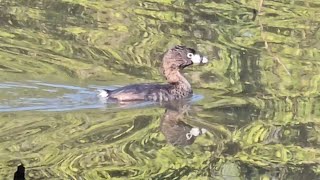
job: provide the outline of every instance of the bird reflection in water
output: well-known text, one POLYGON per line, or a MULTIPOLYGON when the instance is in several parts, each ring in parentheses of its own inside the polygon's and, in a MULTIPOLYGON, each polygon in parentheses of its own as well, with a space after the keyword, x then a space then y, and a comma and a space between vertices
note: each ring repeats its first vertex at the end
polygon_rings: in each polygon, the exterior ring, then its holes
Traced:
POLYGON ((167 142, 175 146, 185 146, 193 144, 196 138, 207 131, 206 129, 197 127, 194 127, 186 123, 184 120, 188 115, 188 112, 190 108, 190 104, 187 103, 183 101, 175 101, 164 104, 164 107, 167 109, 161 119, 160 128, 161 132, 163 133, 165 137, 167 142))

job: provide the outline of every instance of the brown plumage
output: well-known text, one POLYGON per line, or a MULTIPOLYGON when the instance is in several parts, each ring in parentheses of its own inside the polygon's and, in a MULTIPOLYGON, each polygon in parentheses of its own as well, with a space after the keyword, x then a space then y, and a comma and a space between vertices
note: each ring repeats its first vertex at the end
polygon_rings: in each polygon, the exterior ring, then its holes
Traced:
POLYGON ((192 90, 191 86, 184 76, 179 71, 195 63, 207 63, 208 60, 204 57, 196 54, 195 50, 184 46, 175 46, 167 51, 164 55, 162 62, 163 73, 167 80, 169 84, 135 84, 126 86, 113 90, 101 90, 99 95, 100 97, 120 101, 133 101, 138 100, 161 101, 168 101, 190 97, 192 94, 192 90))

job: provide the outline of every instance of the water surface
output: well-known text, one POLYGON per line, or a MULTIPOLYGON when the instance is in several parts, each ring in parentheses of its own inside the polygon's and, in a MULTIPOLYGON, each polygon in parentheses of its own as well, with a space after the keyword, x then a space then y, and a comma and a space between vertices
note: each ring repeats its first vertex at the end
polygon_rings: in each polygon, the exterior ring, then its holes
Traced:
POLYGON ((258 1, 152 0, 111 0, 107 1, 67 0, 2 0, 0 5, 0 179, 12 179, 17 166, 22 162, 26 168, 26 178, 31 179, 238 179, 319 179, 320 165, 319 123, 320 119, 320 60, 320 24, 319 15, 320 1, 263 1, 262 7, 258 1), (131 105, 111 104, 101 102, 95 94, 98 88, 113 88, 132 83, 163 82, 164 78, 159 74, 160 59, 163 52, 177 43, 193 47, 209 57, 210 63, 205 66, 187 68, 185 74, 194 88, 195 96, 189 101, 171 105, 148 103, 139 103, 131 105), (204 131, 197 136, 185 137, 193 128, 204 131))

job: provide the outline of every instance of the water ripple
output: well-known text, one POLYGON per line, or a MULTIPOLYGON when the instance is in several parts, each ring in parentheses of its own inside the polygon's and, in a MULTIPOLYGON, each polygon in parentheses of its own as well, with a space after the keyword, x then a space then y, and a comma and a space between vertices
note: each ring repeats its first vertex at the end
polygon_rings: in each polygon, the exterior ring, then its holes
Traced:
POLYGON ((96 89, 87 87, 69 86, 71 85, 54 84, 39 82, 33 81, 35 82, 8 82, 0 83, 0 89, 2 96, 0 103, 0 111, 4 112, 13 111, 27 111, 34 110, 57 111, 61 111, 82 109, 99 108, 105 107, 97 97, 96 94, 97 94, 96 89))

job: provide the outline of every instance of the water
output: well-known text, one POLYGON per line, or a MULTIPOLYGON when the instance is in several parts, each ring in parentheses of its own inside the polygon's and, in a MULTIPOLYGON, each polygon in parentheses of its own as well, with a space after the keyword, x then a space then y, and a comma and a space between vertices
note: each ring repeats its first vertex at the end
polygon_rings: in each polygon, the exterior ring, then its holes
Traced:
POLYGON ((319 15, 320 1, 264 1, 261 7, 258 1, 217 1, 191 0, 187 1, 125 0, 96 1, 62 0, 51 1, 47 0, 1 0, 0 8, 0 179, 12 179, 18 165, 23 163, 26 169, 26 179, 231 179, 320 179, 319 124, 320 120, 319 73, 320 46, 319 15), (192 84, 195 94, 189 101, 172 104, 162 104, 143 102, 131 104, 104 103, 95 95, 99 88, 113 88, 127 84, 165 81, 159 72, 161 55, 167 49, 177 44, 182 44, 193 47, 209 57, 209 65, 188 68, 184 73, 192 84))

